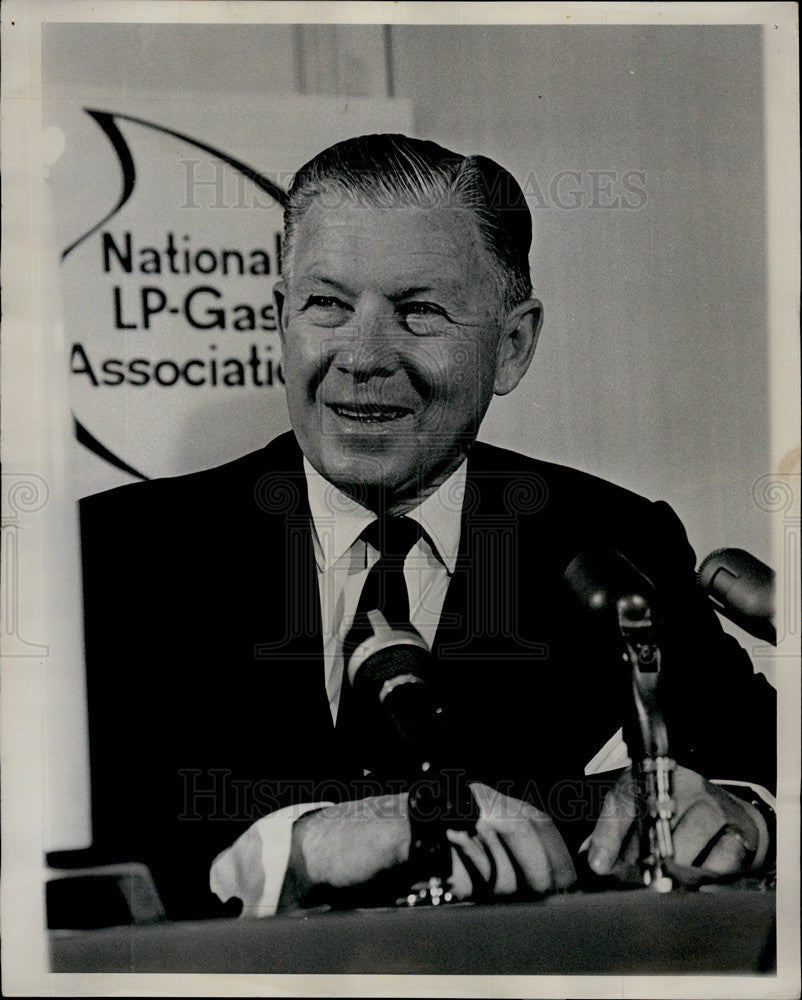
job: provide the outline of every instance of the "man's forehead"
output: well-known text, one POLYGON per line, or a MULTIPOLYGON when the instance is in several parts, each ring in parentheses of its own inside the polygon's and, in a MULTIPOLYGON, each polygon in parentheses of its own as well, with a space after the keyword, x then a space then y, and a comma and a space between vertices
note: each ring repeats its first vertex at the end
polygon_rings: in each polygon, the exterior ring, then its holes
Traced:
POLYGON ((488 275, 491 270, 487 252, 482 245, 473 215, 464 208, 440 207, 433 208, 401 206, 387 209, 356 205, 327 208, 313 203, 305 214, 295 234, 293 253, 293 272, 296 280, 345 280, 349 275, 364 274, 365 269, 381 271, 403 287, 425 287, 434 282, 462 284, 466 279, 479 280, 481 271, 488 275))

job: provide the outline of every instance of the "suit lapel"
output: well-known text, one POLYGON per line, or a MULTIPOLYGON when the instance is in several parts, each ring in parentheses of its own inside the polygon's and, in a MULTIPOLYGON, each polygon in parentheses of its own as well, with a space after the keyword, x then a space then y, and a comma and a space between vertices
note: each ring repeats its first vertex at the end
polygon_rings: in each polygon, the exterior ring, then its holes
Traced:
POLYGON ((263 613, 259 615, 254 648, 254 661, 262 665, 281 689, 282 726, 296 727, 299 719, 319 735, 333 730, 325 687, 322 628, 318 582, 311 533, 311 520, 301 453, 293 437, 288 435, 268 446, 267 473, 259 477, 253 488, 259 536, 273 556, 265 566, 268 597, 263 613))
MULTIPOLYGON (((540 616, 536 611, 542 604, 538 590, 544 586, 542 573, 533 572, 531 557, 532 518, 525 518, 527 511, 516 505, 516 494, 531 494, 530 484, 522 480, 531 474, 492 467, 481 448, 471 452, 463 507, 458 561, 447 594, 433 649, 436 657, 441 663, 502 659, 531 661, 545 658, 547 650, 538 636, 540 616)), ((547 533, 534 529, 546 563, 547 533)))

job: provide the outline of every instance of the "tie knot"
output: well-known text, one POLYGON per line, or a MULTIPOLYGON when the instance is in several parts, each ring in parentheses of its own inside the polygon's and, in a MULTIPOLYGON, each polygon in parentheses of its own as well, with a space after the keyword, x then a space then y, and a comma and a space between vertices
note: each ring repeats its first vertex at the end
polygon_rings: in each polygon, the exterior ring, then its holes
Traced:
POLYGON ((401 517, 388 517, 375 520, 363 530, 363 538, 377 549, 383 557, 405 558, 413 546, 422 537, 423 529, 419 523, 405 516, 401 517))

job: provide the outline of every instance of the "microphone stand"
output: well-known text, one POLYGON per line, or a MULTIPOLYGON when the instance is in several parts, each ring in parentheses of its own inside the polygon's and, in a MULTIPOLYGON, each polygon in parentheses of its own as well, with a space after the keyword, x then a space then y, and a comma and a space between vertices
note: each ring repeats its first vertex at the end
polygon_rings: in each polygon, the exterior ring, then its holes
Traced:
POLYGON ((619 643, 619 652, 628 672, 621 682, 625 710, 623 733, 632 763, 639 854, 638 865, 643 883, 660 892, 670 891, 674 885, 665 868, 665 863, 674 856, 670 823, 675 814, 675 804, 672 797, 675 763, 670 756, 667 730, 658 699, 658 685, 661 657, 650 601, 654 588, 648 579, 620 553, 612 549, 590 549, 575 557, 566 568, 564 578, 571 592, 582 608, 606 624, 614 620, 619 643))
POLYGON ((643 597, 633 593, 619 598, 616 603, 618 626, 623 643, 623 659, 630 669, 632 694, 629 717, 624 728, 624 736, 633 762, 639 847, 639 864, 644 884, 657 892, 667 892, 673 890, 673 882, 665 869, 665 862, 674 856, 670 823, 676 807, 672 797, 675 762, 670 756, 667 730, 657 697, 657 688, 661 657, 654 631, 651 609, 643 597))
POLYGON ((408 866, 412 880, 409 892, 396 900, 396 905, 415 906, 438 906, 453 901, 450 885, 452 871, 451 848, 446 835, 447 829, 474 829, 478 810, 469 789, 467 797, 461 794, 462 782, 452 791, 440 766, 442 755, 441 707, 425 681, 432 655, 418 631, 391 628, 378 610, 367 614, 373 632, 353 653, 347 668, 350 681, 363 705, 378 707, 388 727, 387 736, 399 747, 409 785, 408 812, 411 836, 408 866))
MULTIPOLYGON (((442 806, 440 792, 427 782, 410 788, 408 803, 411 840, 410 844, 409 865, 414 880, 408 893, 395 901, 398 906, 437 906, 454 901, 450 887, 452 870, 451 851, 446 835, 446 827, 442 819, 442 806)), ((435 774, 434 781, 440 785, 440 777, 435 774)))

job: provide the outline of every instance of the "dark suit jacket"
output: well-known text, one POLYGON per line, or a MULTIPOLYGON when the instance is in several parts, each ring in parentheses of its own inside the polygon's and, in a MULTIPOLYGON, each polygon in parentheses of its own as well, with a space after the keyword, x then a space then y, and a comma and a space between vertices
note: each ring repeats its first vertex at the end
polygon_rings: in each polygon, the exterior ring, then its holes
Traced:
MULTIPOLYGON (((82 502, 86 638, 96 853, 145 861, 151 865, 169 914, 176 918, 224 913, 207 886, 210 862, 257 818, 289 802, 361 796, 376 790, 346 758, 334 732, 324 686, 319 604, 301 452, 289 433, 257 452, 221 467, 186 476, 126 486, 82 502)), ((773 691, 736 643, 722 632, 716 614, 696 588, 693 554, 674 512, 591 476, 478 443, 470 453, 460 553, 435 642, 436 686, 447 706, 447 766, 525 798, 553 814, 570 847, 578 846, 598 812, 603 790, 581 780, 585 764, 622 724, 621 674, 610 645, 567 602, 561 575, 572 556, 592 546, 609 546, 622 552, 655 583, 663 625, 662 697, 674 757, 707 776, 774 783, 775 755, 773 691)))

